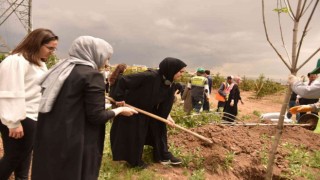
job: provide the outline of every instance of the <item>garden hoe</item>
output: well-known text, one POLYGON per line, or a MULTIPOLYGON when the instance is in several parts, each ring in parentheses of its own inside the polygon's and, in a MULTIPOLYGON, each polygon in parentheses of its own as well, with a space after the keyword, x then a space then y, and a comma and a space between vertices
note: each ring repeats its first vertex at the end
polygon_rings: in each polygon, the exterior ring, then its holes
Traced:
MULTIPOLYGON (((134 109, 140 113, 141 113, 148 116, 160 121, 161 121, 167 124, 169 123, 169 121, 161 117, 151 113, 135 107, 128 104, 125 104, 125 106, 129 107, 134 109)), ((189 133, 210 144, 214 143, 209 139, 196 133, 191 131, 192 130, 187 129, 176 124, 174 124, 174 128, 175 127, 189 133)), ((114 103, 116 102, 113 98, 106 96, 106 100, 107 98, 110 102, 114 103)))

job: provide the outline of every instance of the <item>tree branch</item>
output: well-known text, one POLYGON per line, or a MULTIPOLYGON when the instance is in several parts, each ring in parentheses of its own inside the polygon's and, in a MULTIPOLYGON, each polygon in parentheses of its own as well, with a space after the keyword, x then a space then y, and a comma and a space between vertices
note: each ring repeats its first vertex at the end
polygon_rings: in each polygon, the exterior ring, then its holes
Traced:
MULTIPOLYGON (((278 20, 280 32, 281 38, 282 43, 283 47, 284 48, 290 64, 292 65, 291 59, 290 57, 284 41, 283 34, 283 32, 281 24, 280 12, 278 12, 278 20)), ((282 9, 282 5, 281 0, 280 1, 280 6, 282 9)), ((279 0, 277 2, 277 6, 279 6, 279 0)))
POLYGON ((304 15, 307 10, 308 10, 311 5, 313 1, 314 0, 311 0, 307 7, 305 9, 302 13, 302 17, 304 15))
POLYGON ((289 2, 287 1, 289 0, 284 0, 285 3, 287 8, 288 8, 288 12, 290 17, 291 17, 292 20, 295 20, 296 18, 291 8, 291 6, 289 2))
MULTIPOLYGON (((303 31, 300 42, 299 41, 299 45, 297 53, 297 60, 300 54, 300 52, 302 45, 302 41, 303 43, 304 37, 305 37, 307 33, 307 29, 309 25, 314 14, 315 10, 316 9, 319 2, 319 0, 316 0, 315 4, 310 15, 303 31)), ((303 64, 305 64, 304 62, 303 64)))
POLYGON ((288 64, 283 58, 276 48, 274 46, 270 40, 269 41, 269 36, 267 30, 265 19, 264 4, 264 0, 262 0, 262 11, 263 23, 265 32, 266 38, 270 45, 274 50, 283 62, 287 67, 290 71, 290 68, 288 64))
POLYGON ((305 12, 305 8, 307 1, 304 1, 301 9, 299 15, 300 13, 300 17, 299 17, 300 19, 303 15, 304 10, 305 12))
POLYGON ((306 60, 305 61, 305 62, 300 65, 298 69, 297 67, 297 71, 300 69, 308 62, 320 51, 320 46, 314 53, 310 55, 310 57, 306 60))
POLYGON ((297 66, 298 61, 298 57, 297 55, 299 51, 297 51, 297 46, 298 48, 297 43, 298 45, 297 41, 298 37, 297 39, 298 33, 299 23, 301 12, 301 5, 302 7, 301 1, 303 0, 298 0, 298 2, 296 12, 296 21, 294 21, 293 35, 292 48, 292 59, 293 63, 292 70, 295 71, 297 66))

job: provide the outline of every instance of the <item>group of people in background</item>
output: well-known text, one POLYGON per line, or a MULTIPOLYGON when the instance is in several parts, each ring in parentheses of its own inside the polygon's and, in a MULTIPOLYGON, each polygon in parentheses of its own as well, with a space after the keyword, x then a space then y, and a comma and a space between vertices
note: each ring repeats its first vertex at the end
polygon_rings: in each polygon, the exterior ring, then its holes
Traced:
MULTIPOLYGON (((204 111, 210 111, 210 97, 212 89, 212 85, 213 81, 209 70, 205 70, 202 68, 197 68, 196 75, 192 77, 183 91, 181 98, 184 102, 184 110, 187 114, 191 114, 192 111, 198 114, 201 110, 204 111)), ((227 121, 235 121, 236 117, 238 113, 238 102, 241 102, 243 104, 240 94, 239 85, 241 78, 239 77, 227 76, 226 81, 222 82, 217 92, 214 97, 217 101, 217 107, 216 112, 223 112, 223 119, 227 121)))

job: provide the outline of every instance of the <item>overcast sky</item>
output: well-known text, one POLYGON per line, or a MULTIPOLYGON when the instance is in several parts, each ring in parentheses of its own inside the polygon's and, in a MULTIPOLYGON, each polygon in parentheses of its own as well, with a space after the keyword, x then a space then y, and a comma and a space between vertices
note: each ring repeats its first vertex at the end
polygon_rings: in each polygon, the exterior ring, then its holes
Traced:
MULTIPOLYGON (((52 29, 60 38, 57 54, 59 58, 65 58, 72 41, 80 35, 89 35, 105 39, 114 47, 114 54, 111 60, 110 64, 125 63, 129 65, 138 64, 145 65, 149 67, 157 67, 160 61, 168 56, 178 58, 188 63, 188 69, 191 73, 198 67, 210 69, 213 74, 219 73, 225 76, 230 74, 251 77, 256 77, 263 73, 267 78, 280 79, 286 79, 289 71, 267 42, 263 28, 261 0, 225 0, 221 1, 209 0, 94 0, 87 1, 71 0, 54 0, 50 1, 40 0, 33 0, 33 29, 41 27, 52 29)), ((299 65, 304 60, 320 46, 320 14, 319 6, 309 27, 309 31, 302 50, 299 65)), ((26 33, 19 21, 12 15, 0 28, 1 35, 6 40, 10 47, 14 47, 26 33)), ((279 29, 277 25, 276 13, 271 10, 276 8, 276 1, 266 0, 266 16, 271 40, 279 50, 283 51, 279 38, 279 29)), ((288 49, 291 50, 292 28, 293 24, 285 14, 282 19, 288 49)), ((319 53, 297 74, 305 74, 315 67, 320 54, 319 53)))

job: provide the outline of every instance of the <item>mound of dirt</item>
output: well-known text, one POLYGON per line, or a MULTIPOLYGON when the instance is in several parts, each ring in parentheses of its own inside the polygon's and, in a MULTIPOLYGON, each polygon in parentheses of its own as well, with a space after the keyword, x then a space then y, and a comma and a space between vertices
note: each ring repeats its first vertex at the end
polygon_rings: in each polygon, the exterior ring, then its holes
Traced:
MULTIPOLYGON (((204 166, 206 170, 208 178, 227 179, 263 179, 266 169, 262 162, 263 156, 268 157, 268 153, 271 145, 271 136, 275 135, 276 126, 256 126, 252 127, 238 126, 214 125, 207 125, 192 130, 212 140, 214 144, 209 144, 185 132, 180 132, 177 134, 169 136, 169 141, 178 147, 181 147, 190 153, 199 153, 198 157, 203 157, 204 161, 204 166), (230 161, 228 165, 228 156, 230 161)), ((320 150, 320 135, 301 127, 295 126, 296 127, 285 126, 282 137, 282 143, 286 142, 297 146, 304 145, 309 150, 320 150)), ((288 152, 281 146, 279 146, 274 169, 274 179, 280 179, 280 174, 286 171, 288 167, 288 162, 284 157, 288 152)), ((188 166, 192 168, 192 164, 188 166)))

